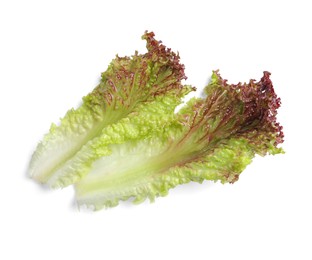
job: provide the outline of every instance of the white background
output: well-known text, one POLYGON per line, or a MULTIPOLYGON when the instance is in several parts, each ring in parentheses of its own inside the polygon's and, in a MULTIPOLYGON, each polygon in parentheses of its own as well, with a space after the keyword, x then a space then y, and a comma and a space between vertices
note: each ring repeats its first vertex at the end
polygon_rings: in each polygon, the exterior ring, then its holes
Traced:
POLYGON ((312 196, 311 143, 311 74, 312 70, 311 39, 311 8, 308 1, 164 1, 160 0, 148 1, 2 1, 0 3, 0 105, 1 121, 0 150, 1 154, 0 191, 0 259, 241 259, 312 259, 312 225, 311 202, 312 196), (42 188, 27 177, 27 166, 31 155, 37 144, 52 122, 57 122, 69 108, 77 106, 82 96, 87 94, 97 83, 101 73, 117 53, 121 56, 145 51, 145 42, 140 39, 145 30, 152 30, 166 45, 179 52, 186 69, 187 82, 201 89, 207 82, 213 69, 220 69, 221 75, 232 83, 260 78, 264 70, 270 70, 277 94, 283 99, 278 118, 285 130, 285 141, 283 146, 287 154, 255 159, 242 174, 240 180, 232 186, 210 183, 185 185, 172 190, 169 196, 156 200, 155 204, 145 203, 135 207, 126 202, 115 208, 94 213, 78 211, 75 206, 73 188, 51 191, 42 188))

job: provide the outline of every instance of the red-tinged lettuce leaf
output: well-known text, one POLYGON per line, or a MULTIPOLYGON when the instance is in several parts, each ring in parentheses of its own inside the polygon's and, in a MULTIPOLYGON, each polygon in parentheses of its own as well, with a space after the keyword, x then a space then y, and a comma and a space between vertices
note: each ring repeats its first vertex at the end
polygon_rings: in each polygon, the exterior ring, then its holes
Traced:
MULTIPOLYGON (((84 145, 100 135, 105 128, 110 125, 117 122, 121 119, 132 115, 135 116, 142 110, 142 106, 155 101, 157 97, 169 95, 173 96, 177 105, 186 94, 193 89, 181 85, 181 81, 186 78, 184 72, 184 65, 180 64, 180 60, 179 56, 166 47, 159 41, 155 40, 152 32, 147 32, 141 37, 147 41, 147 53, 143 54, 136 53, 130 57, 116 57, 111 63, 108 68, 102 75, 100 84, 89 94, 83 98, 83 103, 79 108, 69 110, 63 119, 62 118, 59 126, 52 124, 50 131, 38 145, 36 150, 33 155, 30 164, 30 175, 36 180, 42 183, 48 183, 49 186, 55 186, 55 182, 58 182, 58 178, 53 178, 56 171, 61 173, 65 179, 67 172, 62 172, 62 168, 65 164, 67 169, 74 168, 69 162, 84 146, 84 145)), ((66 182, 67 186, 71 181, 75 181, 80 178, 70 177, 66 182)), ((62 181, 57 184, 62 186, 62 181)))
POLYGON ((134 198, 134 202, 140 202, 148 198, 152 201, 157 197, 166 195, 170 188, 192 181, 201 182, 205 180, 209 180, 233 183, 238 180, 240 174, 251 161, 256 154, 264 155, 268 153, 274 154, 283 152, 278 146, 283 140, 282 128, 276 121, 277 110, 280 105, 280 100, 276 95, 267 71, 259 82, 252 80, 248 83, 233 85, 229 84, 221 78, 218 72, 214 72, 210 84, 204 89, 208 97, 201 99, 192 99, 177 115, 171 126, 146 139, 127 143, 120 145, 111 145, 112 154, 98 159, 92 166, 89 174, 75 185, 78 204, 97 209, 119 205, 119 201, 134 198))

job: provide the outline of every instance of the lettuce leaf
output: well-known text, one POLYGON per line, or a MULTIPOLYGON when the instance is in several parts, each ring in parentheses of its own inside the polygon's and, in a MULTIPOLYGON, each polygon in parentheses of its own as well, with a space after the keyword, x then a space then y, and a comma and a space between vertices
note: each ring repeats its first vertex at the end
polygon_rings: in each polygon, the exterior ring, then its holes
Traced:
MULTIPOLYGON (((283 153, 283 150, 277 146, 283 142, 283 135, 282 128, 276 121, 277 110, 280 105, 280 100, 276 95, 270 77, 270 73, 266 72, 259 82, 252 80, 248 83, 233 85, 226 82, 217 71, 213 73, 211 81, 205 89, 206 98, 193 99, 173 117, 170 124, 143 138, 135 139, 121 143, 109 144, 110 153, 95 160, 88 170, 89 174, 76 183, 75 188, 78 205, 84 205, 96 210, 106 207, 112 207, 118 205, 119 201, 132 198, 134 203, 139 203, 148 198, 153 202, 156 197, 167 195, 169 190, 175 186, 193 181, 200 182, 207 180, 233 183, 238 180, 240 174, 252 160, 256 153, 260 155, 283 153)), ((107 143, 100 143, 110 136, 112 132, 96 143, 97 148, 107 147, 107 143)))
MULTIPOLYGON (((59 125, 52 124, 49 132, 38 145, 31 159, 29 170, 31 177, 37 181, 53 187, 62 187, 78 181, 87 171, 95 154, 90 154, 89 149, 104 132, 111 131, 105 129, 111 125, 125 118, 131 121, 139 120, 143 121, 157 110, 162 116, 157 119, 158 124, 164 125, 169 116, 185 95, 194 89, 188 86, 182 86, 181 81, 186 78, 184 72, 184 65, 180 64, 179 56, 166 47, 159 41, 155 40, 152 32, 146 33, 141 37, 147 41, 147 53, 143 54, 136 53, 130 57, 116 57, 102 75, 100 83, 93 91, 83 98, 82 105, 76 109, 69 110, 61 121, 59 125)), ((146 128, 131 134, 133 138, 141 137, 153 129, 146 128)), ((103 155, 107 153, 98 149, 98 154, 103 155)), ((132 132, 128 129, 118 129, 121 131, 132 132)), ((120 138, 132 138, 129 132, 127 137, 120 138)), ((113 135, 123 134, 117 132, 113 135)))
POLYGON ((31 177, 37 181, 50 187, 59 188, 74 184, 78 206, 84 205, 95 210, 118 205, 120 201, 132 199, 135 204, 148 199, 153 202, 157 197, 167 195, 170 189, 189 182, 218 181, 222 183, 233 183, 237 181, 241 173, 252 161, 255 155, 279 154, 284 152, 279 146, 283 141, 284 136, 280 124, 276 121, 277 111, 281 102, 275 93, 270 77, 270 73, 266 71, 258 82, 251 80, 247 83, 229 84, 220 75, 218 71, 214 71, 210 82, 204 89, 205 97, 192 99, 175 114, 176 109, 186 95, 196 88, 180 83, 185 79, 184 66, 180 62, 180 57, 154 38, 153 32, 146 32, 142 37, 147 43, 147 53, 141 54, 136 53, 130 57, 122 57, 116 56, 102 75, 99 85, 82 100, 82 104, 76 109, 70 109, 61 120, 59 125, 52 124, 50 130, 38 145, 31 159, 29 170, 31 177))

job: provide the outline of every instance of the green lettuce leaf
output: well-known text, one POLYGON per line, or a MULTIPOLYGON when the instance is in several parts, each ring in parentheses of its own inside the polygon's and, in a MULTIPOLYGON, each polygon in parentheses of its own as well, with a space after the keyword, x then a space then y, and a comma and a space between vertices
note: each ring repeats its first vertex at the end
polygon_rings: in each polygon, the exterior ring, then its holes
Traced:
MULTIPOLYGON (((38 145, 31 159, 29 170, 31 177, 37 181, 53 187, 62 187, 70 184, 80 179, 87 170, 88 166, 92 163, 92 157, 96 158, 93 150, 89 154, 89 149, 104 132, 107 127, 125 118, 129 120, 144 120, 153 114, 145 112, 159 110, 162 115, 156 122, 163 121, 162 126, 168 118, 167 114, 173 114, 174 108, 180 103, 182 98, 194 88, 181 85, 181 81, 186 78, 184 72, 184 65, 180 64, 179 56, 164 46, 161 42, 154 39, 154 34, 146 32, 142 38, 146 40, 148 52, 142 55, 137 53, 130 57, 116 57, 102 75, 100 83, 93 91, 83 98, 83 104, 76 109, 69 110, 61 120, 60 125, 52 124, 49 132, 38 145), (148 108, 151 103, 152 107, 148 108)), ((141 129, 135 135, 133 132, 133 138, 142 137, 152 129, 141 129)), ((114 126, 120 130, 113 134, 122 138, 129 139, 131 135, 122 137, 122 127, 114 126)), ((98 150, 98 155, 104 155, 107 151, 98 150)), ((127 132, 131 130, 123 129, 127 132)))
MULTIPOLYGON (((210 84, 205 88, 206 98, 193 99, 173 117, 171 123, 164 127, 143 138, 135 139, 120 143, 102 144, 100 139, 96 145, 99 150, 102 146, 110 149, 110 153, 97 159, 90 165, 89 174, 75 184, 75 188, 78 205, 83 205, 97 210, 106 207, 112 207, 118 205, 119 201, 132 198, 134 203, 139 203, 148 198, 153 202, 156 197, 167 195, 170 188, 192 181, 200 182, 208 180, 233 183, 238 180, 240 174, 252 160, 256 153, 260 155, 283 153, 283 150, 277 146, 283 142, 283 135, 282 128, 276 121, 277 110, 280 105, 280 100, 276 95, 268 72, 264 72, 262 79, 258 82, 252 80, 248 83, 231 85, 221 78, 218 72, 214 72, 210 84)), ((101 139, 110 138, 111 132, 101 139)))

